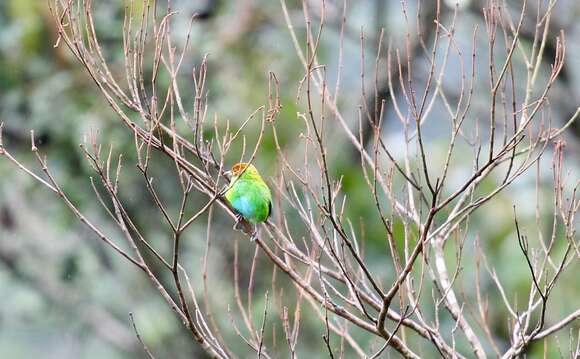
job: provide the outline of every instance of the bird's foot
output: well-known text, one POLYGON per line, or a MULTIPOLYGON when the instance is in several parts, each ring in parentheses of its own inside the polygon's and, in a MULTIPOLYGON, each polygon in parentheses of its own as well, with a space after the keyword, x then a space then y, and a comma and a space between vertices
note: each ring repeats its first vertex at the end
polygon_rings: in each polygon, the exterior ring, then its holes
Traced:
POLYGON ((236 217, 236 221, 233 228, 235 230, 241 231, 247 235, 250 235, 250 239, 251 241, 255 241, 258 237, 259 233, 257 225, 253 224, 244 218, 241 214, 237 214, 236 217))
POLYGON ((241 214, 237 214, 236 217, 236 221, 233 228, 235 230, 243 230, 243 223, 244 219, 242 215, 241 214))
POLYGON ((250 241, 252 242, 256 241, 257 238, 258 240, 259 234, 259 228, 257 224, 256 226, 255 224, 253 233, 251 234, 250 241))

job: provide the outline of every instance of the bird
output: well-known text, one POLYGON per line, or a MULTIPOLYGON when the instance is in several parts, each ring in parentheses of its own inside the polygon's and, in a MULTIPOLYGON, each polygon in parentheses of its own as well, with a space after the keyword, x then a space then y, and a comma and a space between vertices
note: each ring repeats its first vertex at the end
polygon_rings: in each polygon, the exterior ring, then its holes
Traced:
POLYGON ((272 211, 272 197, 270 189, 259 173, 256 167, 253 164, 241 162, 243 163, 236 163, 229 172, 232 177, 229 185, 225 193, 225 197, 233 209, 237 212, 238 216, 234 229, 241 229, 244 224, 244 219, 252 225, 252 240, 257 239, 257 224, 264 222, 268 219, 272 211))

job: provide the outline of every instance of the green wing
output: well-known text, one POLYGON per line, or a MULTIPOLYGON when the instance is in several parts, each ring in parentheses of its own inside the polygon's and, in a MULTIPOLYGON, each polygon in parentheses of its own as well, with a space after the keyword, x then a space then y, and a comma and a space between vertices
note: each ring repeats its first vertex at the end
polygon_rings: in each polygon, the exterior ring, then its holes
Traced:
POLYGON ((269 189, 265 183, 260 181, 253 181, 242 179, 238 179, 226 193, 226 197, 234 209, 242 215, 246 219, 254 223, 259 223, 265 221, 271 213, 271 194, 269 189))

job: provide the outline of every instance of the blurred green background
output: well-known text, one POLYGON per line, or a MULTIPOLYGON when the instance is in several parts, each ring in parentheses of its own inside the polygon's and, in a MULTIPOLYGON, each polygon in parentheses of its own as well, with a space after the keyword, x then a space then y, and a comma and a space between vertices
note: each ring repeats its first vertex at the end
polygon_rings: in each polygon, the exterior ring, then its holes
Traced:
MULTIPOLYGON (((107 248, 69 213, 59 200, 0 157, 0 358, 141 358, 145 356, 133 333, 128 313, 132 311, 141 334, 158 358, 203 358, 200 351, 144 276, 107 248)), ((147 239, 164 253, 170 253, 169 232, 144 189, 141 176, 134 169, 132 136, 119 122, 81 66, 63 45, 55 49, 56 29, 45 0, 0 0, 0 121, 4 122, 4 144, 26 164, 36 165, 30 153, 29 131, 34 129, 40 149, 47 154, 54 174, 75 204, 107 233, 116 234, 114 227, 96 200, 88 178, 94 175, 78 146, 90 131, 98 130, 101 141, 114 146, 115 153, 124 152, 126 167, 122 181, 122 198, 147 239)), ((173 6, 181 12, 173 18, 173 33, 179 45, 184 43, 190 14, 201 14, 193 27, 190 47, 185 58, 182 97, 191 99, 190 71, 208 53, 209 116, 239 124, 267 100, 268 71, 274 71, 280 81, 283 110, 277 124, 281 141, 291 156, 300 156, 302 124, 295 113, 306 109, 294 99, 303 74, 277 1, 257 0, 231 1, 173 1, 173 6)), ((549 150, 541 165, 541 229, 535 225, 535 179, 533 174, 526 176, 471 218, 463 271, 473 276, 473 242, 477 236, 489 259, 513 297, 519 291, 523 298, 529 287, 529 273, 515 239, 511 204, 517 204, 521 223, 530 237, 537 238, 536 231, 550 234, 552 188, 549 150)), ((376 30, 385 26, 385 38, 397 45, 403 42, 403 26, 399 1, 366 0, 349 3, 344 49, 343 90, 338 102, 346 118, 355 127, 360 96, 360 30, 363 26, 367 37, 366 56, 369 70, 374 66, 376 30)), ((357 154, 345 139, 337 138, 330 149, 331 167, 337 177, 344 174, 344 189, 349 195, 348 214, 358 230, 363 228, 368 263, 388 284, 392 268, 383 248, 382 228, 360 170, 357 154)), ((557 82, 550 102, 554 124, 562 124, 580 105, 580 4, 574 0, 560 0, 554 11, 550 35, 553 40, 559 29, 567 31, 567 61, 561 78, 557 82)), ((216 209, 209 275, 214 310, 220 314, 235 306, 233 295, 233 238, 242 236, 231 230, 232 221, 216 209)), ((118 1, 102 1, 94 9, 101 41, 114 67, 122 71, 122 40, 123 8, 118 1)), ((486 60, 484 27, 481 9, 485 1, 461 1, 456 41, 469 53, 473 26, 479 25, 482 69, 486 60)), ((329 83, 335 82, 342 1, 328 1, 328 20, 319 58, 329 66, 329 83)), ((578 264, 564 275, 548 311, 550 322, 577 308, 580 286, 574 272, 580 269, 578 264)), ((205 243, 205 224, 202 220, 186 234, 183 257, 194 281, 201 288, 199 269, 205 243)), ((176 212, 180 200, 172 163, 159 158, 153 169, 160 194, 172 213, 176 212)), ((304 319, 298 353, 308 358, 326 357, 320 323, 312 316, 304 319)), ((504 309, 488 275, 481 279, 490 300, 490 321, 503 346, 508 335, 504 309)), ((578 180, 579 162, 578 125, 566 137, 568 186, 578 180)), ((268 131, 256 162, 269 179, 276 175, 277 161, 272 134, 268 131)), ((261 256, 258 261, 255 308, 263 308, 265 291, 270 288, 271 264, 261 256)), ((445 156, 447 135, 435 126, 427 126, 429 152, 436 158, 445 156)), ((230 346, 243 357, 252 355, 245 343, 233 333, 229 317, 218 318, 230 346)), ((396 147, 401 141, 400 127, 389 106, 383 138, 396 147)), ((456 186, 470 168, 471 152, 467 151, 451 173, 450 184, 456 186)), ((452 61, 443 85, 448 95, 456 99, 458 84, 457 63, 452 61)), ((304 33, 300 6, 289 0, 289 11, 300 35, 304 33)), ((475 98, 472 117, 486 118, 486 98, 475 98)), ((240 241, 240 259, 252 258, 254 246, 240 241)), ((365 348, 377 347, 373 340, 355 330, 355 336, 365 348)), ((418 77, 427 72, 419 50, 414 53, 418 77)), ((448 1, 443 3, 443 22, 448 24, 453 13, 448 1)), ((523 46, 530 48, 532 29, 524 27, 523 46)), ((486 91, 488 81, 483 72, 475 90, 486 91)), ((241 260, 241 274, 248 276, 250 260, 241 260)), ((470 297, 473 277, 461 283, 470 297)), ((567 348, 568 330, 560 332, 563 349, 567 348)), ((554 42, 549 41, 546 58, 553 58, 554 42)), ((433 357, 432 349, 426 342, 424 356, 433 357)), ((535 18, 532 3, 526 26, 535 18)), ((541 345, 532 348, 533 353, 541 353, 541 345)), ((257 124, 252 123, 248 132, 255 131, 257 124)), ((445 109, 435 108, 433 117, 445 109)), ((258 322, 262 309, 255 309, 258 322)), ((286 280, 281 285, 293 290, 286 280)), ((193 200, 203 204, 203 196, 193 200)))

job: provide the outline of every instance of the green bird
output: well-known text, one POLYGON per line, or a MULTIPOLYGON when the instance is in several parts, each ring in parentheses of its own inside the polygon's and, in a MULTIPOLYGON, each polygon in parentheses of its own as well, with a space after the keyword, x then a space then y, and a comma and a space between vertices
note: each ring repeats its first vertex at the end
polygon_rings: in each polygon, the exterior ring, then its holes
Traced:
MULTIPOLYGON (((229 187, 225 193, 225 197, 230 204, 239 214, 238 222, 234 228, 238 229, 238 225, 244 219, 254 225, 264 222, 270 216, 272 208, 272 199, 271 192, 268 186, 262 178, 254 165, 247 163, 237 163, 232 168, 231 172, 232 178, 229 187)), ((255 229, 252 234, 253 239, 256 235, 255 229)))

